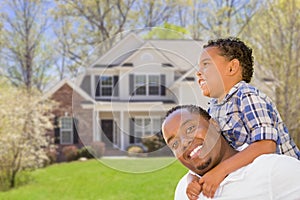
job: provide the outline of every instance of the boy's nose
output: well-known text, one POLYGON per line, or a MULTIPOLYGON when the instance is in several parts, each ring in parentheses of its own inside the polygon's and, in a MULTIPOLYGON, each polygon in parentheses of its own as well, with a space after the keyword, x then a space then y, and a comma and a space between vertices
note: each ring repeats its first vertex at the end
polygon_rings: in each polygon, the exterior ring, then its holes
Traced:
POLYGON ((196 76, 200 77, 202 74, 200 70, 199 69, 196 73, 196 76))

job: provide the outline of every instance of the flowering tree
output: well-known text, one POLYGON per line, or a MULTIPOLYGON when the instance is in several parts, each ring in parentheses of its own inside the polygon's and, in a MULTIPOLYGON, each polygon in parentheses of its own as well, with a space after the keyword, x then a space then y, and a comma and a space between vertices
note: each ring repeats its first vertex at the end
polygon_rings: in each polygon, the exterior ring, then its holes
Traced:
POLYGON ((0 140, 0 189, 4 190, 15 186, 16 175, 20 172, 25 170, 34 169, 45 165, 48 159, 45 150, 50 147, 50 138, 46 136, 47 129, 53 128, 50 121, 51 117, 51 109, 54 104, 43 99, 40 93, 31 90, 29 95, 28 90, 17 88, 8 84, 8 80, 0 79, 0 140))

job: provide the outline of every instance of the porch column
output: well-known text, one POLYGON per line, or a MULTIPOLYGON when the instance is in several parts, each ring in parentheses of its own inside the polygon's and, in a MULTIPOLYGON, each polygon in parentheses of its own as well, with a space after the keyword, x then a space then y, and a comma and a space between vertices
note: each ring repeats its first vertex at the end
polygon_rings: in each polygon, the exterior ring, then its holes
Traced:
POLYGON ((120 129, 121 127, 120 131, 121 129, 120 134, 121 149, 122 150, 124 150, 124 132, 123 134, 124 126, 124 113, 122 109, 120 112, 120 129))
POLYGON ((99 124, 99 111, 94 111, 93 114, 93 141, 101 141, 101 137, 99 127, 100 129, 99 124))
POLYGON ((94 100, 95 98, 95 86, 96 88, 95 83, 95 76, 93 75, 90 76, 91 78, 90 86, 91 90, 91 95, 94 100))

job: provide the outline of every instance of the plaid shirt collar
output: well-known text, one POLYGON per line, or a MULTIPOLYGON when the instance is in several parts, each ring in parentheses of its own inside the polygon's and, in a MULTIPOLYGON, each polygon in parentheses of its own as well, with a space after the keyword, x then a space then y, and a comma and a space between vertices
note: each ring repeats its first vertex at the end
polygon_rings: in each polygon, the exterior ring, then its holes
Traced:
POLYGON ((244 86, 245 83, 246 85, 245 81, 241 81, 239 82, 232 87, 220 103, 218 103, 218 99, 214 98, 212 99, 210 103, 214 105, 222 105, 229 101, 229 100, 238 90, 240 88, 244 86))

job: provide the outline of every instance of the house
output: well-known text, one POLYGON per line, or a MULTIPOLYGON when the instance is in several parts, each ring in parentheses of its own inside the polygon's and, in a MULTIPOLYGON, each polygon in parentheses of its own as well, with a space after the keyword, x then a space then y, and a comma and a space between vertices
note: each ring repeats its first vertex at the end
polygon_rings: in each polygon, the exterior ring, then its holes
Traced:
MULTIPOLYGON (((101 141, 105 143, 106 149, 106 155, 121 155, 125 153, 128 147, 134 144, 141 144, 142 139, 160 133, 161 125, 167 110, 179 104, 198 104, 207 109, 208 99, 201 94, 196 77, 197 63, 202 47, 201 41, 187 40, 145 40, 135 33, 129 33, 104 54, 87 67, 85 72, 74 81, 63 80, 45 94, 50 98, 62 103, 60 109, 55 112, 60 129, 57 128, 54 132, 57 144, 64 145, 70 145, 75 144, 79 146, 88 145, 95 141, 101 141)), ((157 155, 167 147, 159 149, 157 155)))

